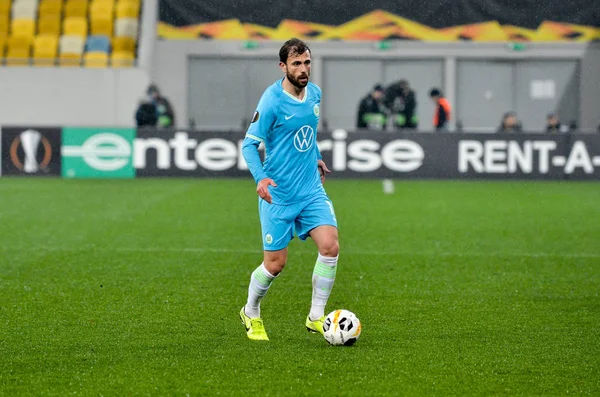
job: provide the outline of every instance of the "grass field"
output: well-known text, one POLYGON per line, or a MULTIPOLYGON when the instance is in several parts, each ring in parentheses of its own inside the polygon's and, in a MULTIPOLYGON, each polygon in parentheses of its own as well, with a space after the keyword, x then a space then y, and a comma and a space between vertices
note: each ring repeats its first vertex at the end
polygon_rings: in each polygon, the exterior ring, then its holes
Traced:
POLYGON ((271 342, 249 342, 237 315, 245 299, 250 272, 261 262, 261 245, 254 185, 248 180, 167 180, 93 181, 26 179, 0 179, 0 395, 112 396, 285 395, 330 396, 600 395, 600 183, 448 182, 433 181, 397 182, 395 195, 383 195, 379 181, 329 181, 327 187, 340 221, 341 253, 336 283, 327 309, 347 308, 355 312, 363 323, 362 337, 354 347, 331 347, 319 336, 305 332, 304 320, 310 305, 310 280, 316 252, 312 242, 292 241, 288 266, 271 288, 261 307, 271 342))

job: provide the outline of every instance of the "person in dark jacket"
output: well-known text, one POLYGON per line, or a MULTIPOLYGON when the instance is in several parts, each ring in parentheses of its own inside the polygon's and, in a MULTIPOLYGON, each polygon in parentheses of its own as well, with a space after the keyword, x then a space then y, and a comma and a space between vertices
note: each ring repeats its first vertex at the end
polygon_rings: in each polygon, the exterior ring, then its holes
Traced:
POLYGON ((406 129, 418 129, 418 118, 416 114, 417 103, 415 92, 411 89, 408 81, 403 79, 396 82, 387 87, 384 103, 394 116, 394 127, 399 130, 406 129))
POLYGON ((559 116, 555 113, 553 112, 547 115, 547 119, 546 132, 549 133, 563 133, 568 132, 569 128, 567 125, 563 125, 560 121, 559 116))
POLYGON ((518 133, 522 132, 521 124, 518 120, 516 113, 511 111, 504 114, 502 119, 501 124, 497 131, 497 132, 502 133, 518 133))
POLYGON ((357 117, 357 128, 361 129, 384 130, 387 122, 387 115, 386 110, 383 104, 384 90, 382 86, 378 84, 374 87, 372 91, 360 101, 357 117))
POLYGON ((441 91, 437 88, 433 88, 430 92, 430 97, 434 102, 436 106, 433 119, 433 126, 436 131, 442 131, 447 130, 447 125, 451 118, 451 107, 449 102, 443 95, 441 91))
POLYGON ((152 103, 154 104, 157 118, 157 127, 166 128, 175 126, 175 117, 173 109, 169 101, 166 97, 162 96, 157 86, 153 84, 148 87, 147 93, 151 99, 152 103))
POLYGON ((138 128, 147 127, 155 127, 157 123, 158 118, 157 118, 155 105, 148 99, 145 98, 141 100, 135 115, 136 120, 136 124, 138 128))

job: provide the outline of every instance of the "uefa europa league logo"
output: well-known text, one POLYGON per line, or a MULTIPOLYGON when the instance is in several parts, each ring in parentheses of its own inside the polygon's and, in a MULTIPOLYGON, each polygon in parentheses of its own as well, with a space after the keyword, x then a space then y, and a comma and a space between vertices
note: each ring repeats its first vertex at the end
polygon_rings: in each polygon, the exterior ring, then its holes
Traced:
POLYGON ((38 146, 40 142, 41 138, 41 134, 39 132, 32 130, 28 130, 20 134, 20 137, 22 144, 25 156, 24 163, 24 171, 28 173, 33 173, 38 171, 39 167, 36 158, 38 146))
POLYGON ((42 169, 46 169, 52 156, 52 149, 50 143, 40 132, 31 129, 23 132, 12 142, 10 149, 11 160, 17 168, 27 173, 35 173, 42 169), (40 142, 44 149, 44 155, 39 163, 37 157, 40 142), (18 151, 19 146, 21 146, 23 150, 24 158, 20 158, 18 151))

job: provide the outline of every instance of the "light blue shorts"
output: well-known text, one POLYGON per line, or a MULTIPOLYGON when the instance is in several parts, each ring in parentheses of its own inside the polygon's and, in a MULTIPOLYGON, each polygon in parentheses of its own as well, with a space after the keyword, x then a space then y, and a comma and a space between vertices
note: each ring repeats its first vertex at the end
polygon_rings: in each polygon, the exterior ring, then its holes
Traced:
POLYGON ((259 212, 262 232, 263 246, 265 251, 276 251, 286 248, 296 233, 301 240, 305 240, 309 236, 309 232, 318 226, 329 225, 337 227, 337 222, 333 205, 327 194, 320 194, 309 200, 289 205, 268 204, 265 200, 259 198, 259 212))

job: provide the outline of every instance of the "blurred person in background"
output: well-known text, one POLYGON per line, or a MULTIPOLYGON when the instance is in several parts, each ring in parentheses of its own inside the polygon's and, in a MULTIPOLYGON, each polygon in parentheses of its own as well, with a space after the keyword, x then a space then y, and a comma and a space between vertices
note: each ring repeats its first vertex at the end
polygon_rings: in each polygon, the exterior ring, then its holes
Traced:
POLYGON ((411 89, 408 81, 404 79, 394 83, 387 87, 385 97, 385 104, 394 116, 393 120, 395 128, 399 130, 406 129, 418 129, 418 118, 416 114, 417 103, 415 92, 411 89))
POLYGON ((433 119, 433 125, 436 131, 443 131, 447 130, 447 125, 451 118, 451 107, 449 102, 443 95, 441 91, 437 88, 432 88, 430 91, 430 98, 435 102, 436 106, 433 119))
POLYGON ((566 128, 566 132, 577 132, 579 128, 576 120, 572 120, 568 127, 566 128))
POLYGON ((175 126, 175 117, 173 109, 168 99, 161 95, 160 91, 156 85, 152 84, 147 88, 147 94, 154 106, 157 119, 156 126, 162 128, 167 128, 175 126))
POLYGON ((546 132, 549 133, 563 133, 568 132, 569 128, 568 126, 561 124, 561 123, 557 114, 553 112, 547 115, 547 119, 546 132))
POLYGON ((497 132, 502 133, 518 133, 522 132, 521 124, 518 120, 516 113, 511 111, 504 114, 502 119, 501 124, 497 131, 497 132))
POLYGON ((147 98, 142 98, 139 103, 135 116, 137 128, 148 127, 155 127, 157 123, 157 119, 156 110, 155 106, 152 101, 147 98))
POLYGON ((368 95, 361 100, 359 105, 357 117, 357 129, 385 130, 387 119, 387 114, 385 106, 383 105, 384 89, 380 84, 377 84, 368 95))

